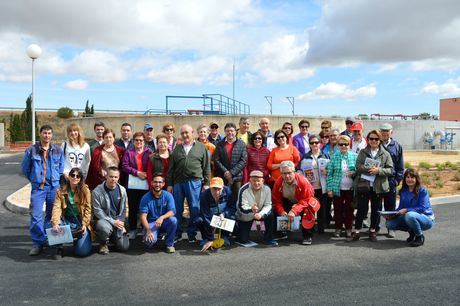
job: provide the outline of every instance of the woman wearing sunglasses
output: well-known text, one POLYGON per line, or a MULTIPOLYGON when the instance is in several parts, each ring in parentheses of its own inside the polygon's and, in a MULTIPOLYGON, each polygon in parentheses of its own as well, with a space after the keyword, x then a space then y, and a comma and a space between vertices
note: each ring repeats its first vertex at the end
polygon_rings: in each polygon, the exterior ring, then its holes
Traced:
MULTIPOLYGON (((163 126, 162 130, 165 135, 166 135, 168 143, 168 148, 172 153, 177 143, 178 145, 178 139, 174 136, 175 130, 174 124, 172 123, 167 123, 163 126)), ((180 139, 179 142, 180 144, 180 139)))
POLYGON ((324 229, 328 227, 329 223, 327 217, 330 213, 330 204, 328 210, 327 200, 328 200, 326 187, 326 178, 327 172, 325 168, 330 158, 328 154, 321 152, 320 148, 320 141, 319 137, 315 135, 311 135, 309 138, 309 143, 310 151, 303 155, 303 156, 297 167, 297 172, 307 178, 313 186, 315 194, 314 193, 315 198, 319 200, 321 205, 319 210, 317 213, 318 228, 317 229, 318 233, 324 233, 324 229))
POLYGON ((57 191, 52 213, 51 223, 54 231, 57 232, 61 231, 60 225, 69 225, 73 229, 81 227, 81 237, 75 240, 74 241, 74 254, 81 257, 85 257, 91 254, 92 246, 90 232, 90 226, 92 209, 91 202, 91 193, 88 187, 84 182, 83 177, 82 170, 75 167, 70 170, 66 184, 61 187, 57 191))
POLYGON ((360 150, 356 163, 356 188, 358 200, 358 208, 355 223, 355 230, 353 234, 353 240, 359 240, 360 236, 360 232, 364 218, 368 213, 369 199, 371 202, 371 222, 369 232, 369 239, 375 243, 377 240, 377 233, 380 221, 380 215, 378 211, 382 209, 382 196, 389 191, 389 186, 388 177, 394 173, 393 164, 390 154, 381 144, 381 137, 380 132, 376 130, 371 130, 366 137, 368 144, 364 149, 360 150))
POLYGON ((268 183, 269 175, 269 171, 267 167, 270 152, 267 148, 263 146, 265 136, 258 130, 251 135, 249 144, 247 147, 247 161, 246 165, 244 169, 243 178, 242 184, 246 184, 249 180, 249 174, 253 171, 257 170, 262 172, 264 176, 264 181, 268 183))
POLYGON ((353 176, 354 178, 357 154, 349 149, 351 139, 345 135, 339 135, 337 138, 337 143, 338 151, 333 154, 330 161, 327 166, 327 186, 328 196, 333 199, 334 210, 335 228, 334 238, 338 238, 344 225, 346 233, 347 238, 351 238, 353 215, 353 208, 350 206, 353 199, 353 176))
POLYGON ((289 144, 288 135, 285 131, 281 130, 276 130, 274 137, 274 141, 277 146, 270 152, 269 158, 267 166, 270 171, 271 178, 272 182, 276 182, 277 178, 281 176, 280 167, 281 162, 286 161, 292 161, 296 166, 300 160, 300 156, 297 148, 289 144))

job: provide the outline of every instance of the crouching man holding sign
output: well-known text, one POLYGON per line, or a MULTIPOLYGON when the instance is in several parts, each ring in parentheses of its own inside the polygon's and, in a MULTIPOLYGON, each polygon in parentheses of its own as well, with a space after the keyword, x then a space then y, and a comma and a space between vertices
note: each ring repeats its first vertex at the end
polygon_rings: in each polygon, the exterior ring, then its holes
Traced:
POLYGON ((301 175, 295 172, 295 164, 291 161, 283 161, 280 166, 281 175, 276 181, 274 185, 272 194, 274 211, 276 216, 287 216, 290 222, 292 222, 296 216, 302 216, 302 229, 303 239, 302 244, 309 245, 312 243, 312 231, 315 221, 314 215, 320 206, 318 201, 313 197, 314 193, 314 189, 307 179, 301 175))

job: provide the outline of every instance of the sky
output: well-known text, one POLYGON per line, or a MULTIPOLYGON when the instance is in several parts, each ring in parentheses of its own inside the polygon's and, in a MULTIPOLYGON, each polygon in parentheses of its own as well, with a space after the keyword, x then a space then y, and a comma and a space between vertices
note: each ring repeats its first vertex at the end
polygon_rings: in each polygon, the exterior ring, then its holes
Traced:
MULTIPOLYGON (((291 115, 292 108, 286 97, 294 97, 296 115, 315 116, 344 116, 373 113, 410 115, 425 112, 439 115, 439 98, 460 97, 460 0, 401 0, 370 1, 366 0, 264 1, 167 0, 93 1, 16 0, 0 2, 0 105, 4 107, 24 107, 26 98, 31 93, 31 60, 26 53, 27 46, 33 43, 42 47, 42 56, 35 61, 36 80, 35 101, 38 108, 56 108, 67 106, 76 109, 83 109, 87 100, 98 110, 111 109, 144 111, 150 109, 165 109, 165 96, 172 95, 200 96, 204 94, 221 94, 233 98, 233 79, 235 83, 235 99, 250 105, 252 114, 269 114, 270 108, 265 96, 272 96, 274 114, 291 115)), ((170 110, 201 109, 200 100, 174 99, 170 103, 170 110)))

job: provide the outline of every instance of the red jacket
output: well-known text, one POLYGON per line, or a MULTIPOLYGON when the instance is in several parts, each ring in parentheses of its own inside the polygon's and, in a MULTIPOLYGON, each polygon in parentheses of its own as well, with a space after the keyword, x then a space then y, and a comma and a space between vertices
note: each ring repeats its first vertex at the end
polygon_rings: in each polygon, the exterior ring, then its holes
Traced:
POLYGON ((253 170, 257 170, 262 171, 264 176, 265 182, 268 182, 269 176, 269 171, 267 167, 267 163, 269 158, 270 151, 266 147, 262 147, 258 149, 252 146, 247 146, 247 162, 243 174, 243 180, 242 184, 248 183, 249 179, 249 175, 253 170))
MULTIPOLYGON (((310 198, 313 198, 314 190, 312 186, 307 179, 303 176, 297 173, 295 173, 296 184, 295 195, 298 201, 298 203, 292 206, 291 210, 295 215, 299 215, 305 210, 311 206, 309 202, 310 198)), ((283 178, 281 175, 276 181, 273 188, 272 193, 272 199, 275 215, 280 215, 284 212, 283 203, 283 185, 282 187, 283 178)))
MULTIPOLYGON (((93 152, 86 180, 86 184, 87 184, 90 190, 92 190, 105 180, 105 178, 101 177, 101 159, 103 145, 96 147, 93 152)), ((125 150, 115 144, 115 148, 120 161, 119 166, 119 170, 121 167, 121 163, 124 151, 125 150)), ((120 176, 123 175, 120 170, 120 176)), ((120 183, 122 178, 120 177, 120 183)))

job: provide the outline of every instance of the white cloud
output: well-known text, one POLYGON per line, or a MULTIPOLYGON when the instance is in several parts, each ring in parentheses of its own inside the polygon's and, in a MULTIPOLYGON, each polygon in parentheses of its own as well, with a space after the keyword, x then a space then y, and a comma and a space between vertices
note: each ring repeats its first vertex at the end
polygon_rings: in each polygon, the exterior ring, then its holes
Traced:
POLYGON ((315 100, 338 99, 355 100, 361 98, 367 98, 375 96, 377 91, 375 84, 370 84, 366 86, 360 87, 356 89, 351 89, 347 84, 341 84, 333 82, 323 83, 314 90, 298 96, 297 99, 300 100, 315 100))
POLYGON ((431 82, 426 84, 422 89, 422 93, 431 94, 435 94, 445 96, 451 96, 456 95, 456 96, 460 95, 460 78, 458 79, 451 79, 442 84, 438 84, 435 82, 431 82))
POLYGON ((263 43, 259 47, 248 61, 248 65, 254 70, 259 73, 262 78, 267 82, 272 83, 284 83, 304 79, 313 76, 315 70, 304 66, 304 62, 308 47, 308 43, 296 36, 291 34, 285 34, 277 36, 271 40, 263 43))
POLYGON ((80 79, 78 79, 76 80, 70 81, 65 84, 64 87, 68 89, 75 90, 83 90, 87 88, 89 84, 88 81, 80 79))
POLYGON ((387 63, 421 61, 433 61, 441 59, 460 61, 460 44, 454 43, 460 40, 460 2, 456 0, 445 0, 441 2, 429 0, 411 0, 403 1, 397 0, 379 1, 357 0, 344 1, 338 0, 323 1, 323 14, 320 21, 309 31, 309 40, 310 46, 306 61, 313 64, 334 66, 352 63, 387 63))
POLYGON ((122 67, 122 61, 113 54, 109 52, 89 49, 84 51, 71 60, 69 69, 73 72, 84 74, 94 81, 103 82, 117 82, 126 80, 127 76, 127 71, 122 67))

